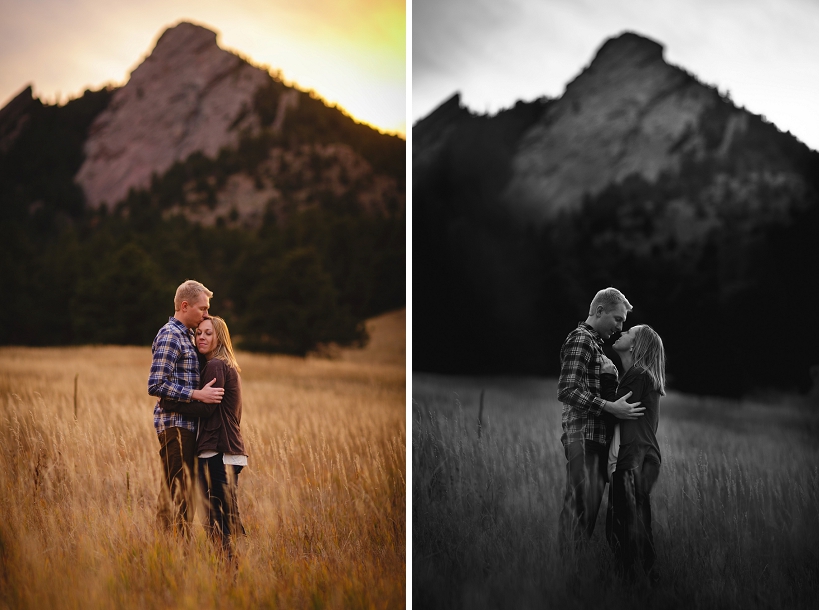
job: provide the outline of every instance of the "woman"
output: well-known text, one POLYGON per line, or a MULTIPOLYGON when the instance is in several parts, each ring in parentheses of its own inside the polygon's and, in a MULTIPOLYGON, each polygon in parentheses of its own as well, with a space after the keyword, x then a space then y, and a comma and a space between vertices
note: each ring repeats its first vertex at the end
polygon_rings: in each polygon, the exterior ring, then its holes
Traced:
POLYGON ((233 558, 232 534, 244 531, 239 518, 237 502, 238 477, 248 460, 241 433, 242 399, 240 369, 235 357, 227 325, 221 317, 211 316, 200 323, 196 331, 196 344, 206 363, 200 375, 200 388, 215 379, 213 386, 224 388, 225 392, 221 404, 206 404, 194 401, 187 403, 163 401, 163 409, 201 417, 197 440, 198 474, 208 506, 208 528, 211 535, 219 538, 229 560, 233 558))
POLYGON ((620 420, 611 446, 610 463, 615 467, 611 478, 607 524, 607 537, 615 555, 618 572, 629 579, 634 579, 636 564, 640 563, 651 581, 658 579, 654 569, 655 551, 651 526, 650 494, 659 474, 661 456, 656 434, 658 429, 660 396, 665 395, 665 355, 662 340, 652 328, 646 325, 638 325, 623 333, 613 345, 621 361, 624 374, 617 391, 618 398, 632 391, 632 400, 640 401, 645 410, 643 416, 633 420, 620 420))

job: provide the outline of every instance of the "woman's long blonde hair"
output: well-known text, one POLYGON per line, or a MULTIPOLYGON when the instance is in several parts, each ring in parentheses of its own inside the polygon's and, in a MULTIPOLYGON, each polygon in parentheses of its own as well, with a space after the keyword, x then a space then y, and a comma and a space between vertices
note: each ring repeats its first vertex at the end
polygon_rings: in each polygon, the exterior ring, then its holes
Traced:
POLYGON ((209 316, 208 318, 212 323, 216 339, 216 344, 213 357, 218 358, 224 361, 240 374, 241 370, 235 357, 229 332, 227 325, 221 317, 217 316, 209 316))
POLYGON ((659 335, 649 325, 639 325, 636 332, 632 352, 633 362, 632 366, 641 368, 647 372, 655 387, 661 395, 665 395, 665 369, 666 361, 663 343, 659 335))

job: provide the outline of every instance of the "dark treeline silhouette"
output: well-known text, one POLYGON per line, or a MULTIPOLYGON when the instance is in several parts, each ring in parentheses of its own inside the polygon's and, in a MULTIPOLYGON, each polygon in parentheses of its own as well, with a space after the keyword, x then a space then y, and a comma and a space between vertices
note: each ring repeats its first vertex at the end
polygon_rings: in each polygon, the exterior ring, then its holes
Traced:
POLYGON ((635 305, 626 326, 648 322, 665 340, 672 388, 698 393, 731 396, 772 388, 805 391, 810 384, 809 367, 819 362, 815 348, 819 332, 808 320, 815 290, 812 272, 819 263, 819 154, 755 115, 748 114, 748 128, 735 136, 727 155, 710 154, 722 140, 708 133, 724 133, 729 100, 722 99, 700 117, 707 147, 704 156, 686 158, 681 171, 649 182, 635 175, 583 201, 581 208, 562 212, 540 226, 527 226, 510 217, 500 197, 507 180, 516 137, 536 121, 547 100, 521 104, 494 117, 476 116, 450 102, 414 127, 415 142, 446 132, 429 157, 415 154, 413 180, 413 370, 463 374, 526 374, 557 376, 559 347, 570 330, 585 317, 594 292, 609 285, 619 287, 635 305), (782 167, 799 174, 807 187, 801 190, 755 178, 782 167), (703 196, 716 174, 735 176, 744 189, 703 196), (495 126, 517 115, 519 122, 499 136, 495 126), (680 200, 691 203, 684 216, 677 213, 680 200))
POLYGON ((403 206, 392 200, 383 214, 365 211, 356 203, 354 188, 341 197, 326 192, 309 206, 291 206, 285 219, 269 212, 258 227, 244 228, 221 217, 214 226, 206 227, 166 211, 185 204, 183 187, 193 180, 198 190, 207 191, 206 201, 214 205, 216 189, 235 171, 252 173, 267 156, 270 147, 343 141, 405 188, 404 141, 359 124, 306 93, 280 134, 265 130, 255 136, 244 134, 237 150, 224 149, 215 160, 196 153, 154 180, 149 190, 131 191, 127 199, 111 209, 87 210, 82 191, 72 180, 83 160, 82 147, 90 124, 110 99, 112 91, 87 92, 63 106, 49 106, 32 99, 21 133, 0 154, 0 232, 0 272, 5 294, 0 301, 0 345, 58 345, 102 343, 147 345, 171 313, 174 288, 186 278, 196 278, 215 292, 210 311, 225 317, 244 348, 302 355, 320 343, 335 342, 347 344, 366 340, 363 319, 405 305, 405 220, 403 206), (307 128, 314 119, 325 127, 320 131, 307 128))

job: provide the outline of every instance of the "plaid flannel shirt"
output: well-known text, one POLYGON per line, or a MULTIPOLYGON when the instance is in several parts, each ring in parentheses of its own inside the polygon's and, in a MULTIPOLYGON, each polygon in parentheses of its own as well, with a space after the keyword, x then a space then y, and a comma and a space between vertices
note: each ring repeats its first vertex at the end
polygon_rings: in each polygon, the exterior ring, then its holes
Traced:
MULTIPOLYGON (((152 396, 185 402, 190 402, 193 390, 198 389, 200 380, 199 362, 190 331, 177 318, 171 317, 166 325, 159 330, 152 344, 152 353, 153 357, 148 382, 148 393, 152 396)), ((160 408, 160 403, 158 399, 154 409, 154 424, 158 434, 167 428, 178 427, 196 432, 198 419, 173 412, 166 412, 160 408)))
POLYGON ((589 325, 582 321, 566 338, 560 352, 561 367, 558 385, 558 399, 563 404, 561 440, 564 446, 571 442, 588 440, 606 444, 606 427, 602 417, 605 401, 602 397, 601 373, 602 369, 602 337, 589 325))

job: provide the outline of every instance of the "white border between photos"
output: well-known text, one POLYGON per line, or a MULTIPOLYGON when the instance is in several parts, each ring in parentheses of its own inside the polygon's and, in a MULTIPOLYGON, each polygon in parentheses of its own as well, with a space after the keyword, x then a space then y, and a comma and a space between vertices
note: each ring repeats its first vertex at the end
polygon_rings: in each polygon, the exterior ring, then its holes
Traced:
POLYGON ((406 557, 405 566, 406 608, 412 608, 412 439, 412 289, 412 123, 412 0, 406 0, 405 52, 406 58, 405 92, 406 98, 406 168, 405 191, 406 251, 405 257, 406 277, 406 338, 405 342, 406 374, 406 460, 405 479, 406 495, 405 508, 406 530, 406 557))

